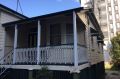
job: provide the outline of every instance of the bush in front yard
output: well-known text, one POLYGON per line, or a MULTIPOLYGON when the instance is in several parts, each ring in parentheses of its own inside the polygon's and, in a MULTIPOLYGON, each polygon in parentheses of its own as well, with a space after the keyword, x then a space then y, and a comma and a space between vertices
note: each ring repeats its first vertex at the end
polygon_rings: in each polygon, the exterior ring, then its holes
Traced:
POLYGON ((111 40, 112 45, 111 49, 111 53, 110 54, 112 59, 113 69, 117 70, 115 69, 120 70, 120 34, 118 35, 111 40))

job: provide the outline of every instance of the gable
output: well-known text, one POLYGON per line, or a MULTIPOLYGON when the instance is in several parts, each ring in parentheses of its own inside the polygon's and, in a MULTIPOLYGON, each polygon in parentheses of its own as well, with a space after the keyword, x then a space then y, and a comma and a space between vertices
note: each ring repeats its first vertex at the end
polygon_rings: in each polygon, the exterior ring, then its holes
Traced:
POLYGON ((21 19, 13 15, 3 11, 1 11, 0 14, 1 18, 0 16, 0 20, 1 24, 14 21, 20 20, 21 19))
POLYGON ((0 11, 3 11, 15 16, 19 18, 24 19, 29 18, 25 16, 24 15, 17 12, 1 4, 0 5, 0 11))

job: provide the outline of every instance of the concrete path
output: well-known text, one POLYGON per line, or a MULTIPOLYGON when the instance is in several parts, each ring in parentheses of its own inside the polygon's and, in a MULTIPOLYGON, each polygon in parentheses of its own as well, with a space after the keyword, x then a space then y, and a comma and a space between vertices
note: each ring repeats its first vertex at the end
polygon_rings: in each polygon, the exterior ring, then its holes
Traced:
POLYGON ((106 71, 106 79, 120 79, 120 72, 116 71, 106 71))

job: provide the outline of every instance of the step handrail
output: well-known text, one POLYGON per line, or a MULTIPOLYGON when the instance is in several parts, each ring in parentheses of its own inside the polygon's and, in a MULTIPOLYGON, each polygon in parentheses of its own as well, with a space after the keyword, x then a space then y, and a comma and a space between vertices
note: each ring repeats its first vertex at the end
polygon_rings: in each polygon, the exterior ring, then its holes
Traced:
MULTIPOLYGON (((4 67, 0 66, 1 70, 0 72, 0 76, 8 69, 12 66, 11 62, 9 65, 9 67, 6 67, 2 66, 4 67), (2 68, 3 68, 3 69, 2 70, 2 68)), ((13 49, 8 52, 10 53, 8 53, 1 58, 0 61, 3 61, 4 64, 4 59, 8 57, 9 55, 13 54, 12 50, 13 52, 13 49)), ((0 65, 2 64, 1 62, 0 65)))
POLYGON ((0 77, 5 71, 9 68, 7 68, 3 70, 0 74, 0 77))
POLYGON ((1 58, 0 59, 1 62, 3 60, 11 54, 14 52, 12 52, 13 50, 14 49, 11 50, 1 58))

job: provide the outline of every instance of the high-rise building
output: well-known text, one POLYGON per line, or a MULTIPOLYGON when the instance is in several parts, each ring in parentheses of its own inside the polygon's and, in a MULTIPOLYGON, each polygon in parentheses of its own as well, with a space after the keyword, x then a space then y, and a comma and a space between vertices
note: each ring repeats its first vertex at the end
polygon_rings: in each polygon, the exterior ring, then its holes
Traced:
POLYGON ((81 0, 81 6, 84 7, 88 6, 89 9, 88 3, 90 6, 90 3, 93 9, 97 19, 100 25, 104 35, 104 41, 105 45, 104 48, 105 62, 109 62, 110 60, 109 51, 110 53, 111 42, 110 40, 115 36, 120 33, 120 0, 81 0))

